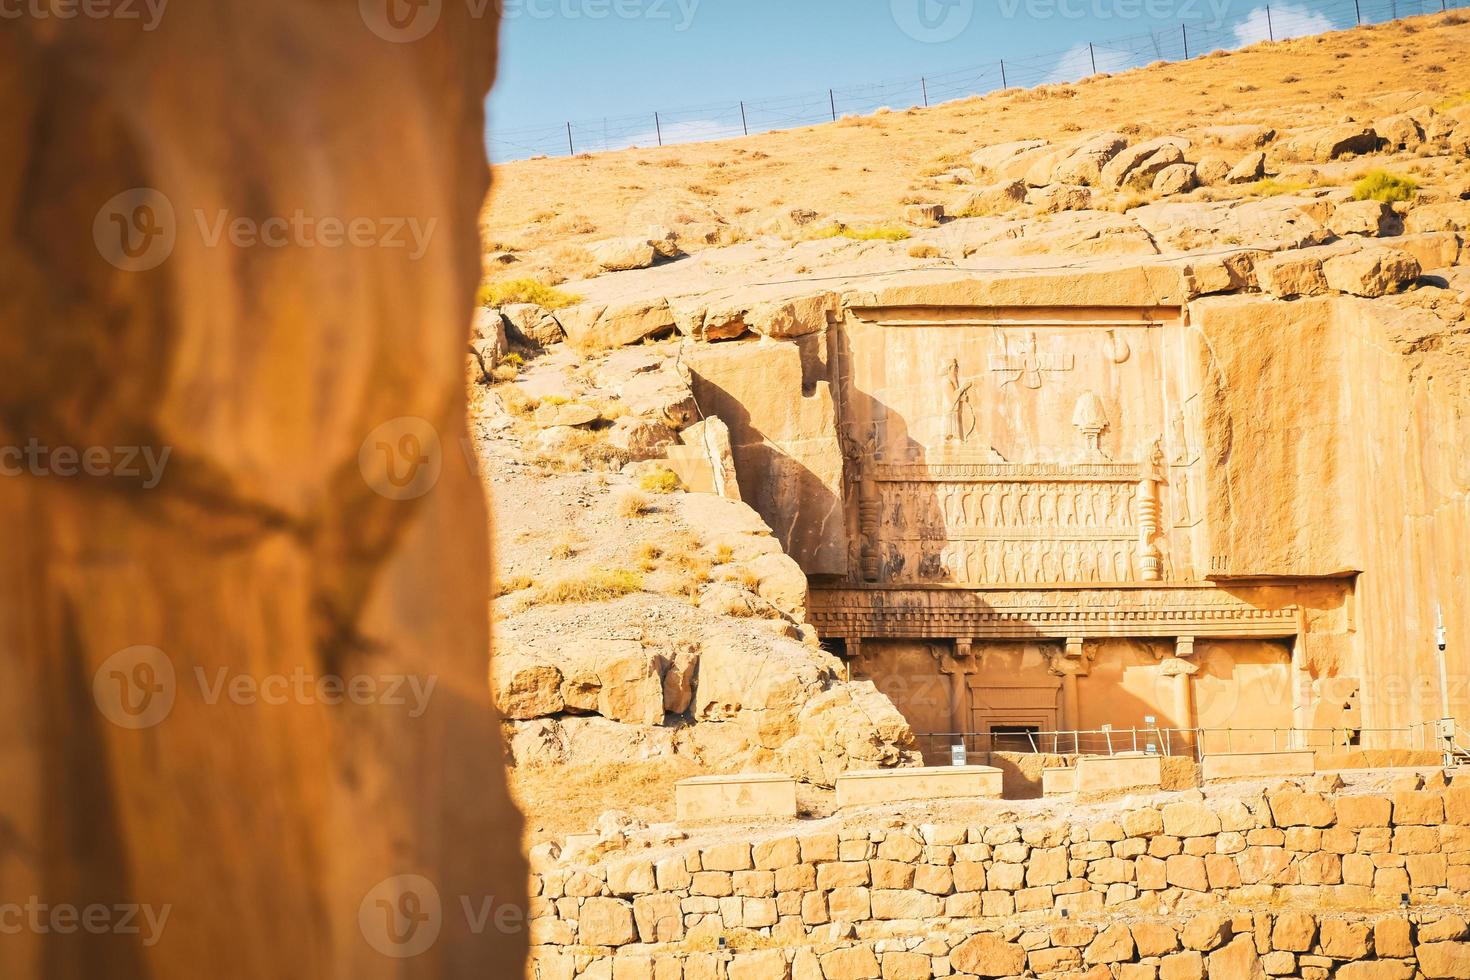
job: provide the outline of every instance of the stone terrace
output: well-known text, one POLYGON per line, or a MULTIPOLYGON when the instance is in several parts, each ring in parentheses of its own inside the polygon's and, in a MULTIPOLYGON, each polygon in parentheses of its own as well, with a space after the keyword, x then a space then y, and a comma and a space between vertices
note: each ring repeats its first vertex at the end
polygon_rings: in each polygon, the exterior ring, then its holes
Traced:
POLYGON ((657 844, 613 834, 583 853, 602 852, 593 864, 544 846, 536 854, 531 923, 537 975, 542 978, 856 980, 860 978, 1070 977, 1127 980, 1260 977, 1349 978, 1470 977, 1470 933, 1463 906, 1470 888, 1470 785, 1452 786, 1437 773, 1386 780, 1355 775, 1347 788, 1335 773, 1299 782, 1242 784, 1074 810, 1074 819, 996 820, 929 822, 866 811, 854 819, 813 822, 812 829, 709 830, 699 844, 670 829, 657 844))

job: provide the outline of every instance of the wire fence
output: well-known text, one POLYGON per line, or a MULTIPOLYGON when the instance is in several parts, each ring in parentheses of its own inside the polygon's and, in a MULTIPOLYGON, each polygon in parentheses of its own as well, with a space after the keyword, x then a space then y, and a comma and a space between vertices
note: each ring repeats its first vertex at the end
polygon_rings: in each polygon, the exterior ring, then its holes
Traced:
POLYGON ((1265 41, 1276 41, 1470 6, 1470 0, 1293 0, 1287 7, 1258 6, 1240 22, 1211 28, 1183 23, 1125 37, 1079 44, 1067 49, 1007 58, 985 64, 890 81, 857 85, 770 99, 718 103, 516 129, 493 129, 488 141, 493 158, 499 161, 718 140, 835 121, 845 115, 868 115, 881 108, 897 110, 929 106, 1006 89, 1074 81, 1101 73, 1114 73, 1158 62, 1176 62, 1265 41))
POLYGON ((1019 728, 985 732, 924 733, 917 736, 921 754, 930 765, 954 758, 956 749, 963 746, 965 760, 1002 753, 1109 756, 1130 752, 1202 759, 1206 754, 1279 751, 1292 749, 1442 751, 1467 745, 1463 731, 1447 737, 1440 734, 1436 723, 1422 723, 1400 728, 1161 728, 1156 726, 1043 732, 1019 728))

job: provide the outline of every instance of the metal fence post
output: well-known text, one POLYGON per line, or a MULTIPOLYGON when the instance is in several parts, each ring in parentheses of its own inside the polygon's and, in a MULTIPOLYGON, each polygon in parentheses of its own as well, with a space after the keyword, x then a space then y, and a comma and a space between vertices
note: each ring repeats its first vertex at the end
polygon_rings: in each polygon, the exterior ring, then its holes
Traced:
POLYGON ((1362 17, 1360 4, 1360 0, 1354 0, 1356 24, 1360 26, 1362 23, 1362 17))
POLYGON ((569 150, 569 156, 575 156, 575 152, 572 135, 572 125, 570 121, 567 124, 567 131, 569 150))
POLYGON ((835 107, 835 94, 833 90, 829 89, 829 99, 831 107, 831 115, 834 122, 837 120, 837 115, 835 107))
POLYGON ((1274 42, 1274 28, 1272 20, 1270 4, 1266 4, 1265 9, 1266 16, 1268 23, 1268 36, 1271 41, 1274 42))
POLYGON ((659 115, 657 111, 654 114, 655 118, 656 132, 659 146, 662 147, 661 125, 659 115))
POLYGON ((1095 55, 1095 51, 1093 43, 1089 42, 1088 46, 1089 48, 1089 53, 1093 75, 1097 74, 1097 69, 1095 55))
POLYGON ((749 134, 748 124, 746 114, 745 106, 742 100, 740 103, 740 109, 742 121, 742 127, 745 135, 748 136, 749 134))
POLYGON ((1008 87, 1004 62, 1002 58, 999 63, 1002 81, 1002 91, 1006 90, 1008 87))
POLYGON ((1185 61, 1189 59, 1189 54, 1187 32, 1187 25, 1181 24, 1181 30, 1183 41, 1184 57, 1185 61))
POLYGON ((921 76, 921 87, 923 95, 923 103, 926 108, 929 107, 929 102, 927 92, 927 83, 925 78, 921 76))

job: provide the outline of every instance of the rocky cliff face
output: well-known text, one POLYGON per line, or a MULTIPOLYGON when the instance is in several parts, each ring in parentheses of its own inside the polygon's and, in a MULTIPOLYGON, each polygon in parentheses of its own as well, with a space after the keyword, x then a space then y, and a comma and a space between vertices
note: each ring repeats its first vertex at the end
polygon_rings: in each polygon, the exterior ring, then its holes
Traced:
POLYGON ((730 445, 712 434, 724 429, 715 415, 701 421, 677 344, 649 344, 623 350, 582 354, 558 345, 507 379, 477 388, 474 432, 494 502, 498 580, 493 610, 497 627, 492 689, 506 723, 513 780, 528 801, 536 829, 582 830, 601 809, 624 807, 654 818, 669 807, 674 779, 702 772, 779 769, 815 787, 827 787, 839 771, 900 765, 912 758, 910 727, 872 683, 847 681, 845 665, 821 649, 806 617, 807 577, 764 521, 745 502, 714 492, 693 492, 669 467, 680 466, 692 480, 715 471, 706 458, 707 436, 720 469, 734 471, 730 445), (596 784, 612 773, 629 789, 625 798, 596 784), (553 796, 563 801, 555 811, 534 803, 553 796), (706 464, 683 468, 680 458, 706 464))

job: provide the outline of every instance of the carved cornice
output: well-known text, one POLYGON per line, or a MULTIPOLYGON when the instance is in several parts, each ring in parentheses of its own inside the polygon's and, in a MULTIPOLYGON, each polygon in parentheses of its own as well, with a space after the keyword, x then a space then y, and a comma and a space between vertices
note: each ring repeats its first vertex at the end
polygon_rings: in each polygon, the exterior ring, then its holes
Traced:
POLYGON ((1212 588, 969 590, 818 588, 811 590, 809 617, 823 636, 906 639, 961 636, 977 639, 1065 639, 1119 637, 1287 637, 1299 633, 1298 607, 1294 604, 1269 607, 1257 606, 1226 591, 1212 588))
POLYGON ((874 479, 878 482, 1078 482, 1136 483, 1139 479, 1139 463, 1012 463, 973 461, 947 461, 942 459, 923 463, 878 462, 873 467, 874 479))

